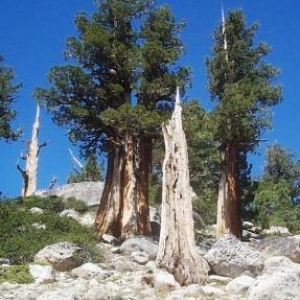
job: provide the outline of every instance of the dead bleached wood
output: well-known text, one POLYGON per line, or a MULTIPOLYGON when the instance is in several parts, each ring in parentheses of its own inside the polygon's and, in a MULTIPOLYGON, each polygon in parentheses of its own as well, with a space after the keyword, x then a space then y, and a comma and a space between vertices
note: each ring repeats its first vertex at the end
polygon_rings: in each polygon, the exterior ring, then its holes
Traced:
POLYGON ((70 153, 72 159, 73 169, 76 173, 80 173, 83 170, 84 166, 74 154, 71 149, 69 149, 69 153, 70 153), (78 170, 77 168, 79 168, 79 172, 78 170))
POLYGON ((23 168, 17 163, 17 168, 20 172, 23 178, 22 196, 25 197, 31 196, 35 192, 37 188, 37 183, 38 161, 39 155, 41 148, 47 146, 48 142, 44 142, 39 144, 38 140, 40 125, 40 106, 38 103, 37 106, 35 120, 33 124, 31 140, 27 142, 27 150, 26 155, 21 154, 21 159, 25 161, 25 168, 23 168))
POLYGON ((175 108, 170 121, 162 126, 165 145, 165 156, 163 166, 162 199, 161 226, 161 230, 158 255, 156 260, 157 266, 165 269, 172 273, 177 281, 182 285, 187 285, 195 283, 203 283, 207 277, 208 266, 206 261, 198 255, 195 244, 194 235, 194 228, 192 206, 192 199, 189 175, 187 147, 185 135, 182 124, 182 108, 180 102, 179 89, 177 89, 175 108))

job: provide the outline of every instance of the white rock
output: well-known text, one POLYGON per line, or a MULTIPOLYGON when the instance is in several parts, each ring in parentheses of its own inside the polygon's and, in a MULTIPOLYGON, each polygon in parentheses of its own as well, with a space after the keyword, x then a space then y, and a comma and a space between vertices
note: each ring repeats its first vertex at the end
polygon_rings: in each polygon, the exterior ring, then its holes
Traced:
POLYGON ((117 239, 113 236, 108 234, 104 234, 101 236, 101 240, 105 243, 111 244, 115 244, 117 241, 117 239))
POLYGON ((144 237, 133 237, 123 242, 121 246, 120 247, 120 251, 125 254, 129 255, 134 251, 141 251, 145 252, 149 255, 149 259, 151 259, 155 260, 157 255, 158 249, 158 244, 149 239, 148 239, 144 237))
POLYGON ((290 230, 289 232, 288 228, 280 226, 271 226, 270 229, 263 230, 262 234, 263 233, 265 235, 290 235, 290 230))
POLYGON ((82 215, 79 215, 78 220, 78 221, 81 225, 89 227, 93 227, 94 225, 95 220, 96 216, 96 212, 87 212, 82 215))
POLYGON ((35 300, 75 300, 77 299, 75 295, 68 290, 60 289, 61 290, 48 291, 44 293, 35 300))
POLYGON ((252 277, 248 276, 241 276, 234 279, 226 285, 226 291, 230 292, 228 293, 230 294, 234 294, 245 293, 254 282, 256 280, 252 277))
POLYGON ((149 260, 149 255, 147 253, 140 251, 134 251, 134 253, 133 251, 129 257, 129 259, 135 262, 136 262, 141 265, 145 265, 149 260))
POLYGON ((243 221, 242 227, 245 229, 251 229, 255 226, 254 225, 252 222, 248 221, 243 221))
POLYGON ((299 299, 300 283, 300 265, 291 261, 285 257, 273 257, 266 260, 265 268, 264 269, 262 275, 257 277, 253 285, 250 287, 248 300, 295 300, 299 299))
POLYGON ((265 259, 275 256, 285 256, 294 262, 300 263, 300 244, 299 239, 293 237, 275 236, 266 237, 261 239, 251 239, 250 245, 260 252, 265 259))
POLYGON ((102 279, 108 276, 109 273, 97 265, 92 263, 85 263, 77 268, 73 269, 70 273, 72 277, 76 278, 80 278, 88 280, 93 278, 96 277, 100 279, 102 279))
POLYGON ((78 245, 74 243, 68 242, 62 242, 47 246, 38 252, 34 257, 34 261, 38 263, 48 263, 52 265, 55 270, 62 271, 67 271, 73 268, 77 267, 87 261, 87 254, 84 249, 83 249, 78 245))
POLYGON ((34 279, 35 283, 46 283, 54 281, 55 277, 55 273, 52 267, 48 265, 30 264, 29 267, 29 271, 32 276, 34 279))
POLYGON ((206 286, 202 286, 202 291, 203 291, 205 295, 210 296, 217 297, 219 298, 225 295, 226 293, 221 289, 213 286, 207 285, 206 286))
POLYGON ((210 275, 208 278, 208 282, 211 283, 213 282, 223 284, 228 284, 231 280, 232 282, 232 278, 222 276, 214 275, 210 275))
POLYGON ((79 213, 74 210, 75 209, 66 209, 68 210, 64 210, 58 214, 62 217, 69 217, 74 219, 77 220, 79 219, 79 213))
POLYGON ((260 252, 254 249, 247 244, 240 241, 232 235, 226 234, 221 236, 214 246, 212 248, 204 257, 208 262, 213 272, 218 275, 234 278, 244 274, 251 275, 256 275, 260 273, 263 268, 264 264, 264 260, 260 252))
POLYGON ((175 280, 174 276, 166 271, 162 270, 158 270, 154 275, 154 280, 153 284, 156 291, 161 290, 173 290, 180 287, 179 283, 175 280))
POLYGON ((33 207, 29 210, 31 213, 38 214, 43 214, 44 212, 44 210, 38 207, 33 207))
POLYGON ((80 182, 76 183, 67 184, 60 186, 54 188, 50 190, 40 190, 35 192, 35 196, 36 195, 43 197, 54 196, 61 197, 65 199, 72 198, 83 201, 86 205, 91 206, 99 205, 102 193, 104 186, 104 182, 80 182))
POLYGON ((46 230, 46 225, 45 224, 37 223, 33 223, 32 226, 33 227, 37 229, 46 230))

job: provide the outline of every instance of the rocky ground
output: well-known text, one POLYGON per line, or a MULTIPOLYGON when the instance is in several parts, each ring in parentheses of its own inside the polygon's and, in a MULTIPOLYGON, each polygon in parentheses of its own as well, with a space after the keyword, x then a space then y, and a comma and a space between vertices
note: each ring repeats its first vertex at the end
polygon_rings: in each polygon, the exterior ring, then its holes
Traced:
MULTIPOLYGON (((198 253, 205 257, 210 267, 207 282, 201 286, 196 284, 182 287, 175 281, 173 276, 164 270, 156 268, 155 260, 157 255, 158 245, 157 239, 149 239, 142 237, 131 238, 119 246, 113 236, 104 235, 102 241, 97 245, 101 250, 102 258, 100 263, 92 263, 89 254, 80 246, 67 241, 47 246, 36 254, 34 262, 30 264, 30 272, 34 279, 34 283, 28 284, 17 284, 5 282, 0 285, 0 299, 37 300, 136 300, 140 299, 155 300, 192 300, 196 299, 207 300, 300 300, 300 236, 275 236, 260 238, 254 234, 250 224, 243 235, 252 237, 246 242, 242 242, 230 235, 224 235, 217 241, 208 231, 196 233, 198 253)), ((93 224, 94 216, 93 212, 82 215, 75 211, 69 210, 61 213, 62 216, 69 216, 88 226, 93 224)), ((10 268, 9 263, 6 259, 0 259, 0 268, 10 268)), ((269 234, 287 233, 283 228, 275 228, 269 234)), ((44 213, 36 207, 31 213, 44 213)), ((151 211, 151 216, 155 217, 155 212, 151 211)))
MULTIPOLYGON (((286 243, 299 246, 299 239, 295 237, 287 237, 280 241, 275 237, 276 252, 274 257, 270 249, 270 243, 267 253, 255 249, 247 243, 241 242, 231 235, 223 235, 205 255, 211 269, 206 283, 202 286, 196 284, 185 287, 181 287, 174 279, 172 275, 161 269, 157 269, 155 265, 155 259, 158 247, 157 243, 149 239, 138 237, 127 240, 120 246, 114 246, 114 238, 110 236, 104 236, 104 241, 98 244, 103 254, 102 262, 97 264, 88 261, 88 256, 80 246, 67 242, 50 245, 40 251, 35 257, 35 262, 30 265, 30 272, 35 279, 35 283, 29 284, 15 284, 6 282, 0 285, 0 299, 39 300, 76 300, 125 299, 129 300, 144 299, 191 300, 195 299, 208 300, 218 299, 223 300, 269 300, 300 299, 300 264, 292 261, 299 261, 300 250, 292 249, 287 253, 286 243), (283 253, 279 253, 281 243, 284 242, 283 253)), ((207 251, 199 244, 199 253, 207 251)))

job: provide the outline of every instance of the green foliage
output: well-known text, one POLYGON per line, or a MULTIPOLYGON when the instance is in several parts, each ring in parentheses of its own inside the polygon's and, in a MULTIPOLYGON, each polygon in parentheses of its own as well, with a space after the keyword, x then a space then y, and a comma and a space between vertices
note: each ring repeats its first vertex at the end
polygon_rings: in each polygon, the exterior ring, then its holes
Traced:
POLYGON ((73 209, 80 213, 84 213, 87 212, 89 207, 88 207, 86 203, 80 200, 73 198, 69 198, 65 200, 64 201, 65 209, 73 209))
POLYGON ((293 204, 291 200, 291 192, 289 183, 283 179, 281 179, 276 183, 269 180, 264 180, 259 183, 259 186, 254 199, 253 206, 255 213, 257 223, 264 228, 268 228, 273 225, 277 225, 286 226, 292 232, 299 232, 300 228, 299 220, 300 214, 300 207, 293 204))
POLYGON ((64 217, 60 217, 57 213, 65 206, 62 201, 55 198, 45 198, 31 197, 22 203, 18 200, 12 200, 0 203, 0 257, 4 257, 13 260, 13 262, 18 264, 32 261, 35 254, 44 247, 52 243, 67 241, 76 242, 85 245, 95 254, 95 245, 97 241, 97 237, 93 229, 87 228, 81 225, 76 221, 70 218, 64 217), (44 214, 35 214, 28 211, 32 207, 40 207, 44 209, 44 214), (46 230, 36 228, 31 225, 35 223, 46 225, 46 230), (50 205, 53 200, 56 205, 50 205))
MULTIPOLYGON (((29 209, 33 207, 38 207, 44 210, 50 211, 56 213, 58 213, 66 209, 66 205, 62 198, 56 197, 49 197, 45 198, 36 196, 29 196, 31 197, 22 198, 18 198, 16 204, 20 204, 21 205, 25 208, 29 209)), ((7 202, 7 204, 13 205, 14 202, 7 202)))
POLYGON ((112 149, 105 143, 119 142, 125 129, 131 129, 141 134, 148 134, 155 127, 160 129, 161 116, 146 111, 156 109, 161 102, 173 102, 173 96, 176 85, 180 84, 183 88, 188 83, 189 69, 176 66, 178 60, 185 50, 179 36, 185 23, 176 21, 169 7, 165 6, 154 7, 151 0, 142 0, 117 1, 105 0, 98 3, 98 10, 91 17, 84 13, 78 14, 76 18, 76 24, 78 31, 78 36, 69 38, 67 42, 66 58, 70 59, 71 64, 63 66, 56 66, 51 69, 48 78, 51 85, 49 89, 38 88, 35 92, 36 97, 43 102, 57 124, 68 129, 70 139, 74 142, 80 142, 82 147, 87 150, 98 149, 101 145, 103 150, 108 152, 112 149))
POLYGON ((103 166, 97 163, 96 155, 92 154, 88 154, 88 159, 82 170, 76 172, 72 172, 69 176, 67 180, 67 183, 75 183, 87 181, 90 182, 94 182, 103 180, 103 166))
POLYGON ((25 265, 12 265, 7 267, 1 266, 0 267, 0 284, 5 282, 9 282, 21 284, 25 284, 32 283, 34 280, 32 276, 30 275, 29 271, 29 267, 26 263, 25 265))
POLYGON ((229 11, 225 24, 225 33, 223 34, 222 26, 218 27, 214 33, 214 46, 212 50, 212 58, 207 60, 209 83, 209 88, 212 98, 218 101, 213 114, 217 125, 216 136, 217 140, 222 144, 232 142, 237 143, 239 148, 243 150, 252 151, 257 144, 262 131, 270 125, 270 115, 268 112, 268 107, 275 105, 281 100, 281 88, 273 84, 274 80, 278 74, 278 70, 263 60, 266 55, 270 52, 270 48, 263 42, 254 47, 254 35, 258 27, 256 23, 247 27, 245 18, 240 10, 229 11), (225 38, 227 42, 227 49, 225 49, 224 44, 225 38))
POLYGON ((291 151, 276 143, 273 145, 266 148, 266 156, 263 176, 259 183, 253 204, 253 209, 255 214, 256 220, 262 227, 267 228, 272 225, 282 225, 288 227, 293 232, 300 231, 299 216, 300 218, 300 207, 297 202, 299 198, 300 167, 299 162, 295 160, 294 155, 291 151))
POLYGON ((205 112, 205 110, 200 106, 199 102, 193 101, 184 104, 183 109, 183 122, 188 146, 189 164, 190 177, 191 185, 197 196, 193 204, 195 211, 200 214, 205 224, 211 224, 215 222, 217 207, 217 197, 219 168, 219 155, 217 147, 219 145, 214 141, 213 132, 213 126, 210 114, 205 112))
POLYGON ((270 180, 276 184, 280 179, 284 179, 290 186, 292 199, 296 202, 300 195, 300 161, 295 161, 295 154, 290 150, 285 148, 277 143, 268 147, 266 151, 266 160, 264 168, 264 172, 263 179, 270 180))
POLYGON ((150 176, 149 185, 149 204, 152 206, 157 206, 161 204, 162 200, 162 180, 161 173, 159 172, 152 172, 150 176))
POLYGON ((161 130, 159 124, 166 120, 166 116, 163 112, 150 110, 147 110, 145 106, 141 105, 132 106, 128 104, 125 104, 116 109, 109 109, 101 113, 101 117, 104 123, 109 126, 117 128, 120 133, 125 132, 129 132, 133 134, 142 134, 140 133, 158 135, 161 130))
POLYGON ((7 141, 12 140, 16 140, 20 134, 20 130, 16 131, 11 128, 11 122, 15 119, 16 115, 16 111, 10 107, 17 96, 17 94, 21 87, 21 84, 15 84, 13 83, 15 76, 13 69, 4 65, 3 62, 3 58, 0 54, 0 139, 3 139, 7 141))
POLYGON ((278 104, 281 100, 281 87, 274 83, 279 71, 264 60, 270 49, 266 43, 255 44, 255 34, 258 28, 257 22, 248 26, 241 10, 229 11, 224 24, 220 24, 213 34, 214 42, 210 58, 206 60, 209 80, 208 87, 212 98, 216 103, 211 115, 214 123, 214 138, 219 144, 219 149, 223 160, 220 165, 225 176, 225 185, 229 187, 225 197, 225 203, 226 215, 237 216, 232 220, 226 220, 231 226, 230 230, 237 235, 241 235, 240 216, 242 215, 239 210, 243 209, 243 217, 251 215, 249 207, 253 199, 253 191, 250 176, 251 167, 247 161, 247 154, 254 151, 258 144, 263 131, 270 127, 271 120, 270 107, 278 104))

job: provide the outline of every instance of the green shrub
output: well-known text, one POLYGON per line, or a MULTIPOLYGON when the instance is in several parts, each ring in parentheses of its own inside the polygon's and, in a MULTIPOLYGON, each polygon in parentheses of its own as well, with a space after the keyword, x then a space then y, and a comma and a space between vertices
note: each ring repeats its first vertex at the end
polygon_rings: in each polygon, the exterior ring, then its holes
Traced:
POLYGON ((280 180, 276 183, 266 180, 260 183, 255 196, 253 204, 253 208, 255 215, 256 223, 263 228, 268 228, 273 225, 284 226, 288 228, 291 232, 296 233, 300 231, 300 225, 299 221, 300 213, 300 209, 299 205, 295 205, 292 200, 290 190, 290 185, 284 180, 280 180))
POLYGON ((81 213, 87 212, 88 211, 88 207, 86 203, 80 200, 78 200, 74 198, 67 198, 69 199, 65 200, 65 208, 68 209, 73 209, 81 213))
POLYGON ((97 242, 97 237, 94 230, 83 226, 73 219, 66 217, 60 217, 56 212, 60 206, 59 199, 46 198, 39 203, 35 202, 43 199, 32 198, 26 199, 22 204, 18 200, 14 200, 0 203, 0 257, 4 257, 9 259, 18 264, 30 262, 38 251, 50 244, 64 241, 68 241, 83 244, 92 254, 92 258, 99 260, 100 254, 95 250, 95 246, 97 242), (35 206, 45 209, 43 214, 35 214, 30 212, 29 208, 35 206), (38 229, 32 226, 33 223, 45 224, 46 230, 38 229), (56 204, 47 204, 54 200, 56 204), (49 210, 54 208, 54 211, 49 210))
POLYGON ((23 206, 29 209, 33 207, 38 207, 44 210, 48 210, 54 212, 58 212, 56 213, 63 211, 66 207, 66 206, 63 199, 58 197, 45 197, 31 196, 24 199, 22 205, 23 203, 23 206))
POLYGON ((9 282, 23 284, 31 283, 34 281, 29 271, 29 266, 27 265, 13 265, 11 266, 0 266, 0 284, 4 282, 9 282))

